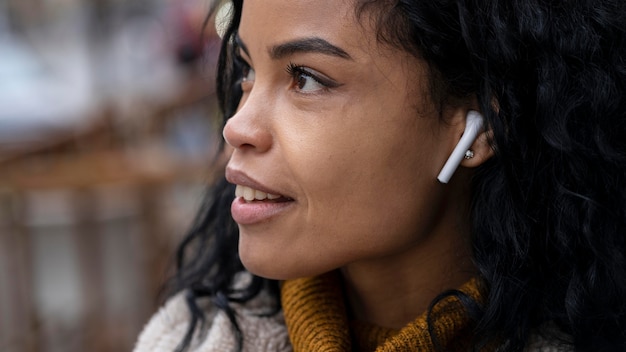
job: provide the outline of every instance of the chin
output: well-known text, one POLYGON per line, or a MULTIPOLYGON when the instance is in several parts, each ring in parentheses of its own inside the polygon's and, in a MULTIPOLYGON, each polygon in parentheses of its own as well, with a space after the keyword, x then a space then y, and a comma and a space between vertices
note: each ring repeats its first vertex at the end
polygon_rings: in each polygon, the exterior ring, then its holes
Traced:
POLYGON ((289 260, 289 256, 282 251, 274 248, 265 241, 259 242, 258 236, 248 236, 240 227, 239 252, 239 256, 242 263, 246 270, 255 275, 261 277, 274 280, 286 280, 299 277, 297 267, 302 265, 301 261, 293 263, 289 260))
POLYGON ((293 271, 280 266, 276 260, 265 260, 258 258, 248 258, 244 255, 240 255, 242 263, 246 270, 255 275, 263 278, 275 280, 286 280, 293 279, 301 277, 292 272, 293 271))
POLYGON ((258 253, 248 253, 240 250, 240 258, 247 271, 257 276, 269 279, 282 281, 319 275, 332 269, 325 270, 308 264, 303 260, 297 260, 296 263, 286 261, 284 257, 279 257, 279 254, 265 256, 258 253))

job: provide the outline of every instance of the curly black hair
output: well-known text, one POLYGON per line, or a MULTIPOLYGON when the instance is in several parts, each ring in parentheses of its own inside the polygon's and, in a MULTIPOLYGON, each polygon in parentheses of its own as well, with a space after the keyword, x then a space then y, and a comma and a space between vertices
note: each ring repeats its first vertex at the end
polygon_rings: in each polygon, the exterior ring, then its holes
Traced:
MULTIPOLYGON (((495 156, 478 169, 472 180, 472 235, 473 257, 487 295, 485 306, 473 306, 476 348, 497 345, 501 351, 522 351, 533 333, 546 324, 557 327, 576 351, 626 351, 626 2, 622 0, 383 0, 358 0, 355 15, 375 14, 380 41, 407 51, 425 60, 429 66, 432 96, 442 108, 456 98, 476 97, 491 134, 495 156)), ((184 351, 203 316, 195 301, 206 296, 227 312, 236 328, 237 324, 228 302, 248 300, 266 289, 278 300, 277 282, 255 277, 250 286, 239 291, 231 289, 234 275, 244 270, 237 253, 238 230, 230 217, 229 207, 234 189, 223 180, 210 192, 196 224, 178 249, 178 273, 174 281, 178 290, 186 290, 192 315, 189 331, 179 350, 184 351)), ((218 97, 226 120, 234 114, 242 93, 237 82, 242 72, 234 56, 233 38, 238 29, 243 0, 234 0, 233 18, 224 37, 218 70, 218 97)))

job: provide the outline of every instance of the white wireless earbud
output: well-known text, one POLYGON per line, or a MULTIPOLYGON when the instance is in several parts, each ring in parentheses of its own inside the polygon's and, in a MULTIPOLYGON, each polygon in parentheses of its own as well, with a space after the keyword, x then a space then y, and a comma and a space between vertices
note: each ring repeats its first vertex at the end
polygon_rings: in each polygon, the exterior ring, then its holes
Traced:
POLYGON ((464 157, 466 152, 474 142, 481 130, 483 125, 483 117, 478 111, 469 111, 466 118, 466 124, 464 132, 461 138, 453 151, 440 172, 437 178, 440 182, 446 184, 450 179, 460 164, 464 157))

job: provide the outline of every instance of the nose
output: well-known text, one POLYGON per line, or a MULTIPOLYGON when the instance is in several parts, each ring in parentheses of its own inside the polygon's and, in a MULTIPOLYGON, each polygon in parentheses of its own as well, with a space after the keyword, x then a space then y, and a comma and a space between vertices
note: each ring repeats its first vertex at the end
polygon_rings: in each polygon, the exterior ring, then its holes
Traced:
POLYGON ((256 105, 250 96, 233 117, 228 120, 223 130, 223 137, 228 144, 237 150, 257 152, 261 153, 270 149, 272 144, 272 135, 270 129, 268 118, 263 118, 263 116, 268 116, 268 112, 263 110, 263 105, 256 105))

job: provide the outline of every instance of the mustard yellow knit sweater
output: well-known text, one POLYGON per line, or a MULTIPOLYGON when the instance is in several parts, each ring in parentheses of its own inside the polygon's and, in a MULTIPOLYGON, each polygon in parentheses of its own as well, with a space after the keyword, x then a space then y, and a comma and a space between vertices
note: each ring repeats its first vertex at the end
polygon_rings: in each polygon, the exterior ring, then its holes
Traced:
MULTIPOLYGON (((284 282, 281 289, 281 296, 285 320, 294 352, 336 352, 363 351, 387 352, 418 351, 435 351, 427 326, 426 312, 398 332, 361 323, 349 321, 339 277, 337 273, 329 273, 318 277, 293 280, 284 282)), ((434 307, 432 314, 434 328, 439 342, 445 351, 467 351, 471 340, 471 325, 460 302, 455 298, 448 298, 434 307)), ((476 280, 471 280, 458 289, 478 301, 480 296, 476 280)))

